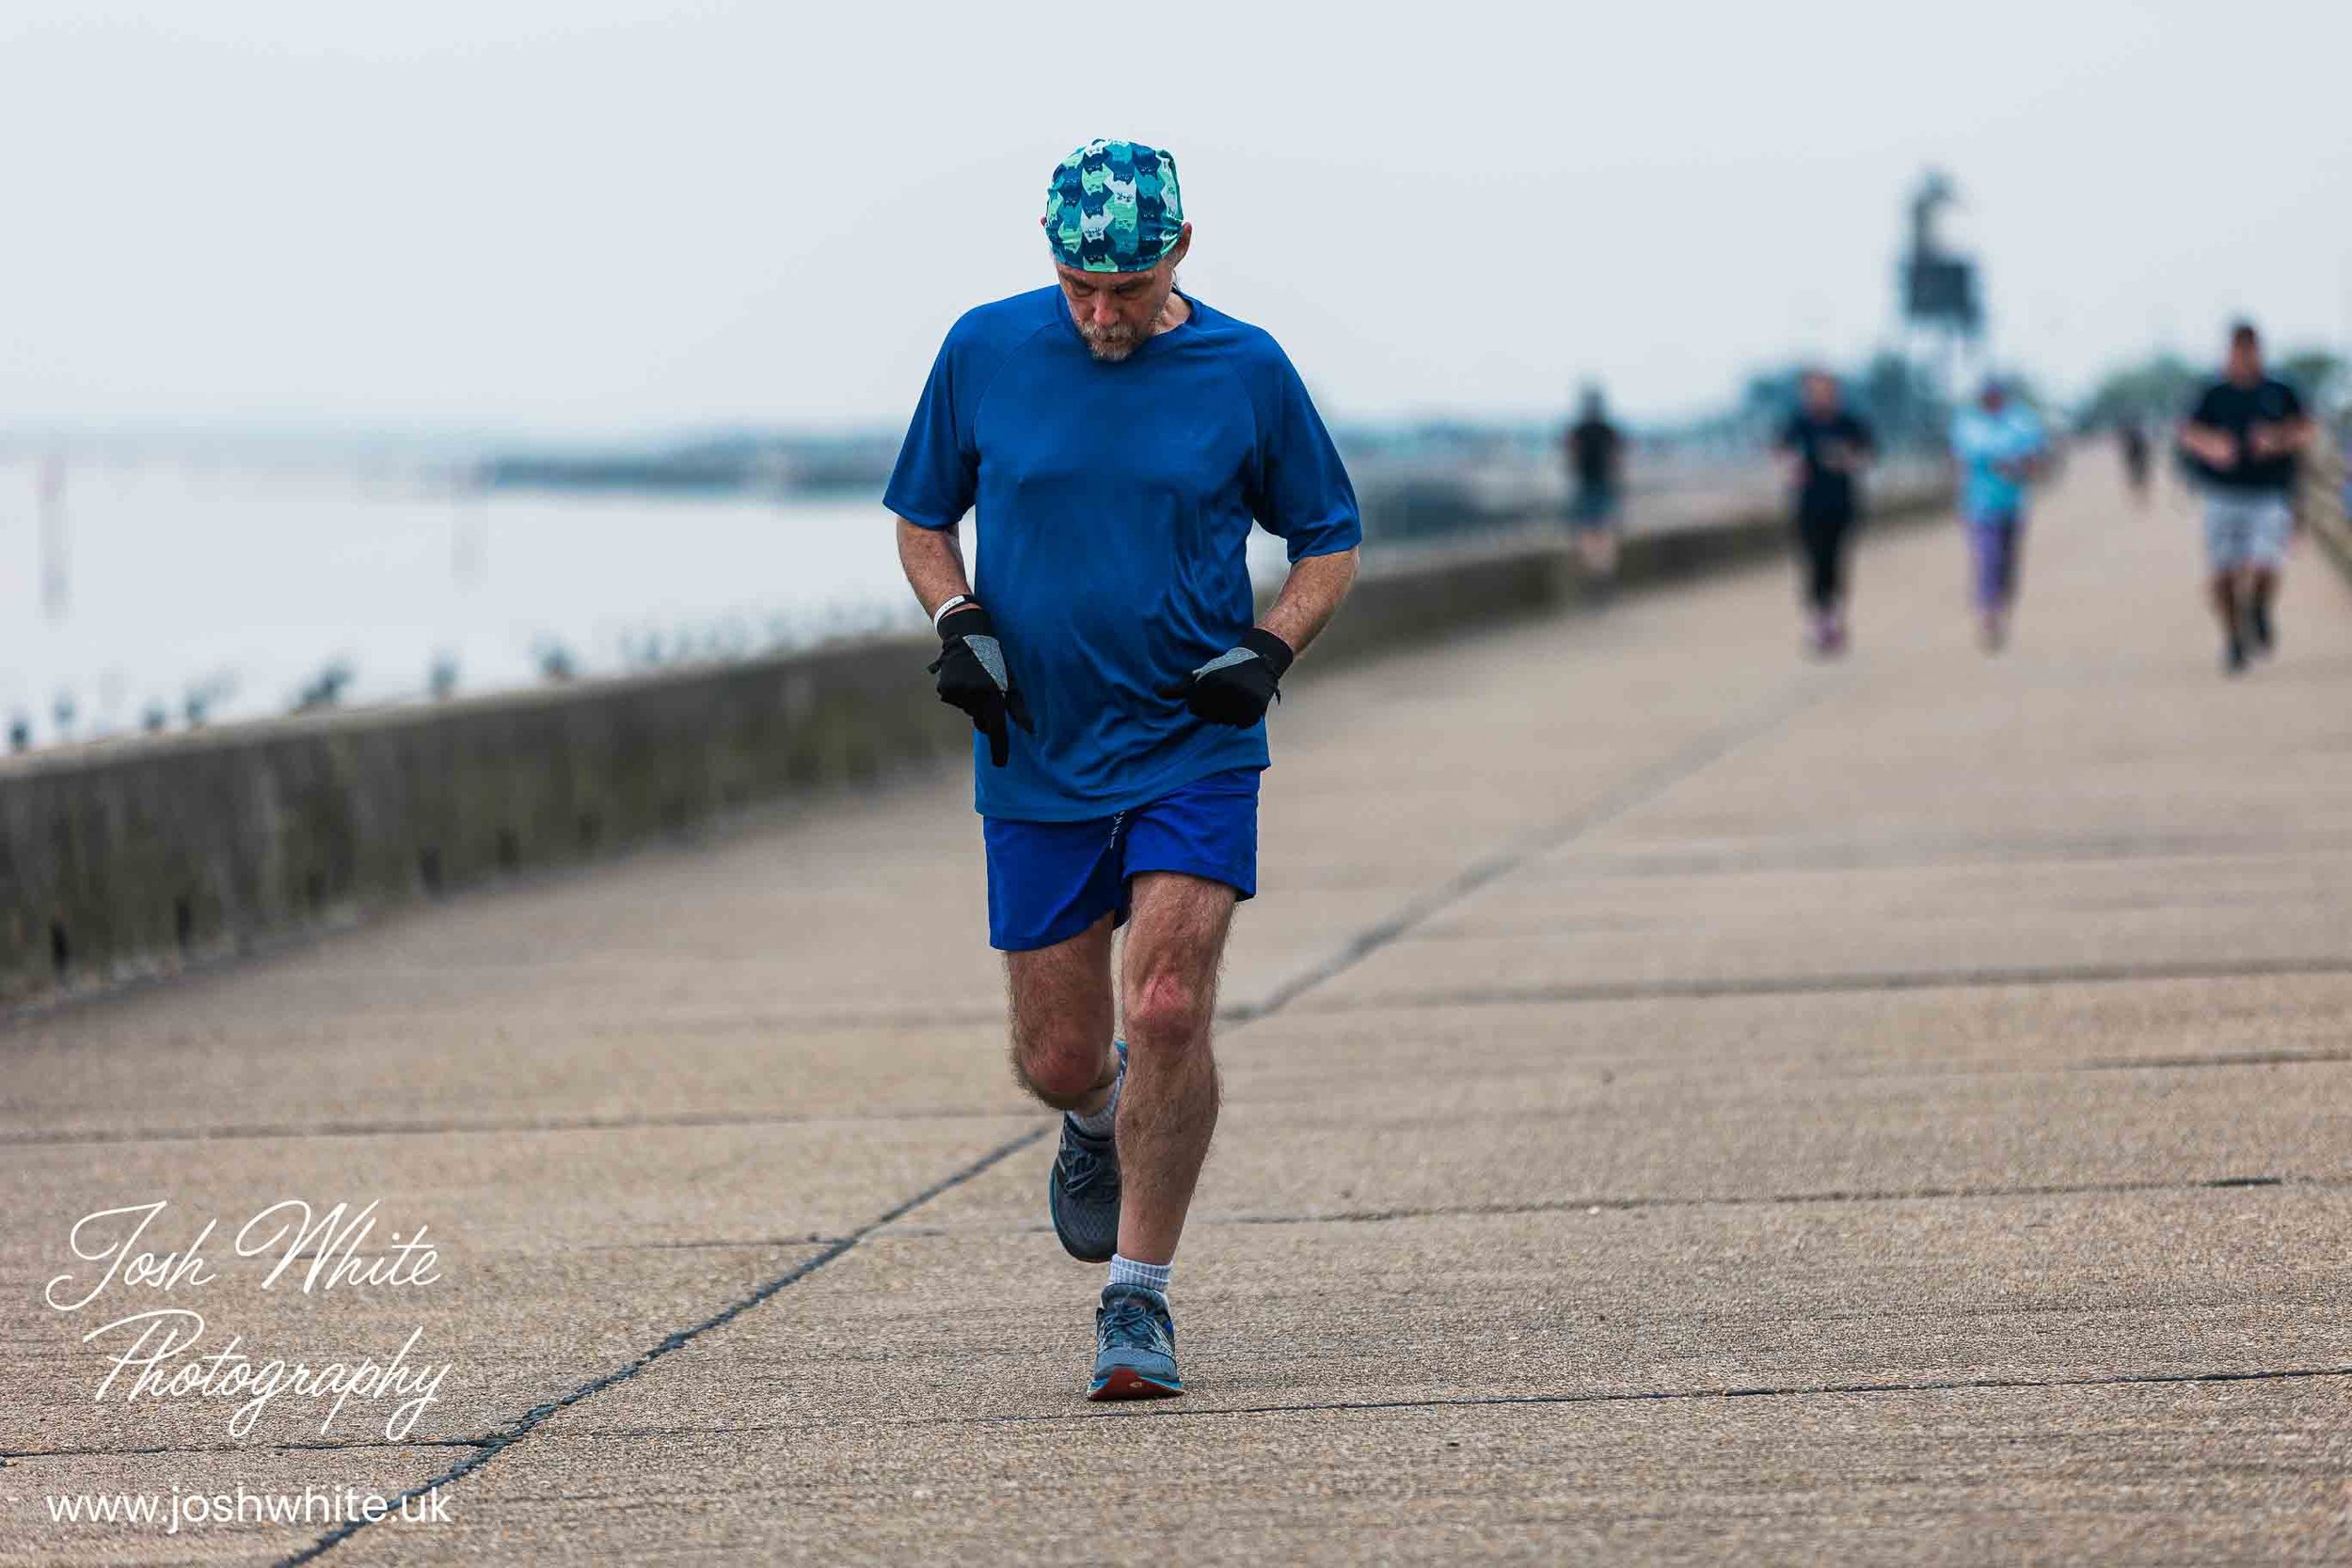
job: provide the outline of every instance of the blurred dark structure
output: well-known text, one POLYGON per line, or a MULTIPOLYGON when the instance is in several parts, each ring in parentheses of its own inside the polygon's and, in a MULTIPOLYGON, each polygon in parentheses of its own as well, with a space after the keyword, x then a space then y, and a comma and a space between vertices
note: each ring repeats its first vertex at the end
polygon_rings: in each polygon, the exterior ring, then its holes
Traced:
POLYGON ((1983 313, 1975 261, 1946 246, 1938 231, 1938 214, 1958 201, 1957 187, 1942 170, 1929 170, 1910 198, 1908 245, 1902 261, 1902 311, 1910 327, 1954 344, 1973 344, 1982 336, 1983 313))

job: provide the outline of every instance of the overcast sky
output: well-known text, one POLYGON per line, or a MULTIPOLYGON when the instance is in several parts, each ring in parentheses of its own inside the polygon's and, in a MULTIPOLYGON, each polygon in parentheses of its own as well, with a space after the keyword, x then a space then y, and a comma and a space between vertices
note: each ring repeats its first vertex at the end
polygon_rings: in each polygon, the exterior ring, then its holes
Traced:
POLYGON ((903 420, 944 329, 967 306, 1049 280, 1036 221, 1052 163, 1087 137, 1122 135, 1174 150, 1198 237, 1186 288, 1276 332, 1333 417, 1548 412, 1593 375, 1638 415, 1718 403, 1747 370, 1803 353, 1852 357, 1889 337, 1902 198, 1925 164, 1948 166, 1966 199, 1954 233, 1982 257, 1997 355, 2065 389, 2161 341, 2202 355, 2231 312, 2254 312, 2281 342, 2345 341, 2352 319, 2352 4, 2306 0, 2255 7, 2169 3, 1480 5, 753 5, 406 0, 388 5, 9 0, 0 10, 0 144, 8 148, 0 262, 0 426, 246 425, 589 435, 741 422, 903 420))

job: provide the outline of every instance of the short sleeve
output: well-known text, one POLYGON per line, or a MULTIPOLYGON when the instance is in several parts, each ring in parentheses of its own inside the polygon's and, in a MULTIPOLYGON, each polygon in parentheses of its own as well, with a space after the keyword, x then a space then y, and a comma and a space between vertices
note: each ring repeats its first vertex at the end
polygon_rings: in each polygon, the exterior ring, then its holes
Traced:
POLYGON ((1792 415, 1781 427, 1775 438, 1774 447, 1784 450, 1801 450, 1804 443, 1804 422, 1801 416, 1792 415))
POLYGON ((929 530, 953 528, 970 509, 977 493, 977 454, 967 412, 958 406, 957 343, 952 337, 941 349, 912 420, 885 492, 884 507, 898 516, 929 530))
POLYGON ((1335 446, 1294 367, 1278 349, 1257 403, 1260 425, 1256 456, 1256 483, 1249 498, 1252 513, 1266 531, 1286 540, 1290 561, 1346 550, 1361 544, 1360 516, 1355 493, 1335 446))
POLYGON ((2188 413, 2188 422, 2201 425, 2217 426, 2221 421, 2217 406, 2224 389, 2217 385, 2202 389, 2188 413))
POLYGON ((2305 415, 2305 405, 2293 386, 2282 381, 2280 385, 2282 405, 2281 412, 2284 419, 2290 420, 2301 420, 2305 415))

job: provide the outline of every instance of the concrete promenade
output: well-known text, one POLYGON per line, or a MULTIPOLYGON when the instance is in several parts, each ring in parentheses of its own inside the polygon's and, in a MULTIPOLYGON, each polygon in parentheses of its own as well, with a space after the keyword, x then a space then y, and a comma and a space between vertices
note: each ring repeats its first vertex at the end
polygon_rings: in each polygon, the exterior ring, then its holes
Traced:
POLYGON ((0 1032, 0 1562, 318 1560, 336 1565, 527 1560, 1227 1561, 2318 1561, 2352 1556, 2352 591, 2312 552, 2292 570, 2278 660, 2232 684, 2219 676, 2186 501, 2136 514, 2097 450, 2047 498, 2029 546, 2019 639, 1996 660, 1975 651, 1955 529, 1887 534, 1858 559, 1857 651, 1836 666, 1802 660, 1788 572, 1763 568, 1293 683, 1266 785, 1263 896, 1242 912, 1224 988, 1227 1109, 1175 1280, 1187 1399, 1104 1410, 1080 1401, 1097 1272, 1062 1258, 1043 1222, 1048 1125, 1009 1082, 966 780, 934 774, 580 873, 524 881, 188 979, 34 1015, 0 1032), (436 1402, 395 1442, 391 1404, 279 1397, 240 1443, 232 1398, 92 1398, 109 1359, 84 1333, 163 1306, 204 1312, 203 1354, 387 1360, 450 1364, 436 1402), (286 1197, 382 1204, 368 1253, 429 1226, 437 1282, 265 1291, 230 1242, 246 1216, 286 1197), (56 1495, 418 1489, 439 1480, 447 1522, 183 1528, 52 1522, 56 1495), (215 1215, 211 1284, 109 1289, 78 1313, 50 1307, 78 1216, 165 1199, 141 1247, 181 1249, 215 1215))

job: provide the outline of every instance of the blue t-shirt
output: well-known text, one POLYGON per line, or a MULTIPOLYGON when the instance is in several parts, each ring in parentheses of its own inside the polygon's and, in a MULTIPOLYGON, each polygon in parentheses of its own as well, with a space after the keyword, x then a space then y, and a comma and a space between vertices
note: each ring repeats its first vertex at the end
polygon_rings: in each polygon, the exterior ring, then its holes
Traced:
POLYGON ((2001 466, 2020 466, 2046 451, 2046 437, 2041 420, 2029 409, 2012 402, 1994 414, 1976 405, 1961 410, 1954 419, 1950 445, 1963 470, 1963 509, 1969 517, 1984 520, 2015 516, 2023 512, 2026 496, 2025 480, 2000 472, 2001 466))
POLYGON ((1156 691, 1234 645, 1254 616, 1245 548, 1253 519, 1286 541, 1291 561, 1351 548, 1361 539, 1357 501, 1340 458, 1296 372, 1270 335, 1193 300, 1185 323, 1141 341, 1122 363, 1096 361, 1056 287, 1051 287, 977 308, 955 324, 939 354, 883 498, 889 511, 924 529, 950 529, 977 506, 978 536, 974 592, 988 610, 1036 731, 1012 730, 1009 764, 995 768, 975 733, 976 806, 987 816, 1051 821, 1109 816, 1216 771, 1268 765, 1264 724, 1240 729, 1204 722, 1156 691))

